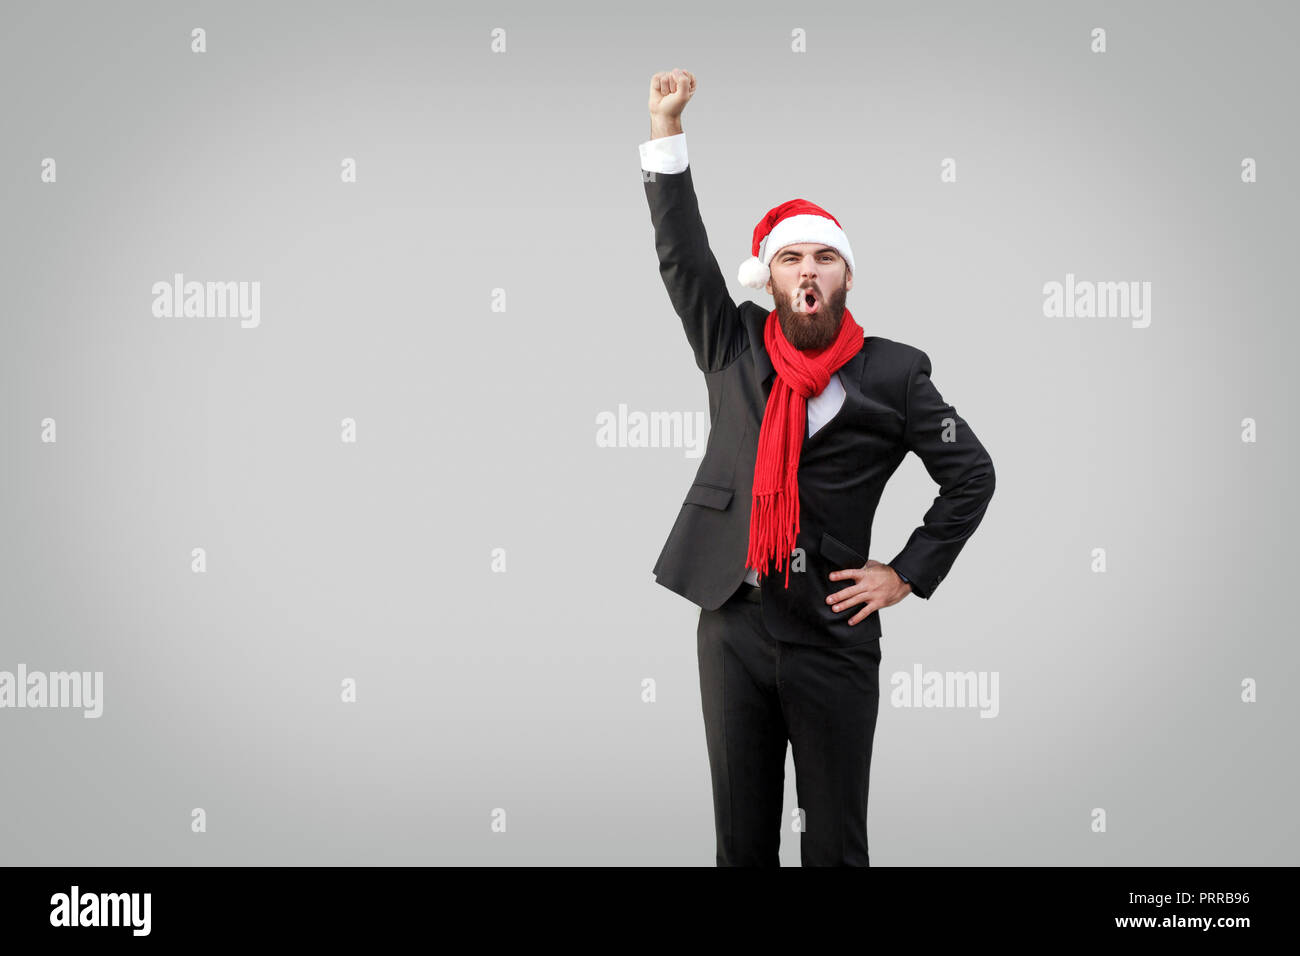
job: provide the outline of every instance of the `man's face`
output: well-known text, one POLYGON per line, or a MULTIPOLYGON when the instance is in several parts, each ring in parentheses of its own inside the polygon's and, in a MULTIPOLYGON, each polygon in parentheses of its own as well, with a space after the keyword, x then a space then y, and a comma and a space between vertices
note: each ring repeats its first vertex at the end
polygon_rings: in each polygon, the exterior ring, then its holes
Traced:
POLYGON ((832 248, 814 243, 800 243, 781 247, 769 263, 770 277, 765 287, 766 291, 774 296, 775 306, 783 333, 792 346, 799 350, 824 349, 836 339, 842 321, 847 291, 852 288, 852 275, 841 255, 832 248))

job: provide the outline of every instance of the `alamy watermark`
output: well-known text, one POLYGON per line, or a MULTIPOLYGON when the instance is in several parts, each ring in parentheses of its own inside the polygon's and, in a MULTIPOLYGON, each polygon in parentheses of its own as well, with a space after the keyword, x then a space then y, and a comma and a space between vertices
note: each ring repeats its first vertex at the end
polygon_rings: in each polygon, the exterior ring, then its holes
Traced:
POLYGON ((103 709, 103 673, 99 671, 91 672, 54 672, 28 671, 24 664, 19 663, 16 673, 0 669, 0 708, 77 708, 84 709, 83 718, 99 718, 103 709))
POLYGON ((152 287, 154 298, 152 312, 155 317, 187 317, 210 318, 238 317, 242 328, 256 328, 260 323, 260 281, 185 281, 183 273, 175 273, 172 280, 155 282, 152 287))
POLYGON ((1073 273, 1066 273, 1065 282, 1049 281, 1043 285, 1043 315, 1050 318, 1131 318, 1133 328, 1147 328, 1151 321, 1151 281, 1104 281, 1076 280, 1073 273))
POLYGON ((617 412, 602 410, 596 416, 596 443, 598 447, 658 447, 685 448, 686 458, 698 458, 703 454, 708 432, 708 417, 705 411, 684 412, 680 411, 629 411, 626 403, 619 403, 617 412))
POLYGON ((69 893, 56 893, 51 898, 50 925, 56 927, 131 927, 134 936, 148 936, 151 930, 151 893, 82 893, 78 885, 72 885, 69 893))
POLYGON ((924 671, 918 662, 911 672, 897 671, 891 677, 890 705, 900 708, 920 707, 931 708, 979 708, 981 718, 995 718, 999 713, 998 689, 999 672, 956 672, 924 671))

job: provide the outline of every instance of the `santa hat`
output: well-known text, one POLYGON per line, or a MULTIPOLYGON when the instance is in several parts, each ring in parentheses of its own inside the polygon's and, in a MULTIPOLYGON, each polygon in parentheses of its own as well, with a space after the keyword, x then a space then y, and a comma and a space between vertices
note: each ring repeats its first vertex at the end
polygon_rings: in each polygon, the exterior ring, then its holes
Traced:
POLYGON ((750 257, 739 266, 738 279, 741 284, 754 289, 763 289, 770 276, 769 262, 782 247, 797 243, 819 243, 836 249, 846 261, 849 270, 853 272, 853 259, 849 243, 838 221, 821 207, 802 199, 794 199, 774 207, 759 222, 754 230, 750 257))

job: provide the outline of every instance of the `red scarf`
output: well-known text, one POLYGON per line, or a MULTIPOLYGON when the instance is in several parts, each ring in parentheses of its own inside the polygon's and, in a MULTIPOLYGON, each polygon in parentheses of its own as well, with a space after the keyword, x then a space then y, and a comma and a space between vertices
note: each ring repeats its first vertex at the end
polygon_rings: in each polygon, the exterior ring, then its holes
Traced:
POLYGON ((763 339, 777 375, 770 392, 761 425, 755 465, 747 567, 755 569, 760 576, 765 574, 770 560, 775 556, 778 570, 785 564, 785 588, 789 580, 789 557, 794 548, 799 526, 799 501, 797 475, 800 455, 807 427, 806 406, 808 396, 819 394, 827 385, 831 376, 864 346, 864 331, 845 307, 837 338, 825 349, 799 351, 784 336, 775 308, 767 316, 763 339))

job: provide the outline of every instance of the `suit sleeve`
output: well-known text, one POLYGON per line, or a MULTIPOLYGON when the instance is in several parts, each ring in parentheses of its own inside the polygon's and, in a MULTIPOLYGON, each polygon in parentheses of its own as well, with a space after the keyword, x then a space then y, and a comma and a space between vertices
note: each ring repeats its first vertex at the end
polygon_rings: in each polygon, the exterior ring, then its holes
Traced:
POLYGON ((939 494, 923 517, 923 524, 914 530, 907 543, 890 564, 911 581, 914 595, 928 599, 948 572, 962 548, 980 524, 995 489, 995 474, 990 455, 952 405, 946 403, 931 380, 931 362, 926 352, 919 351, 909 370, 905 438, 907 447, 918 455, 927 471, 939 487, 939 494))
POLYGON ((711 250, 698 207, 691 171, 685 162, 684 133, 682 140, 672 144, 642 144, 642 177, 654 232, 661 277, 675 311, 681 320, 698 367, 705 372, 718 371, 731 363, 746 347, 737 304, 731 299, 724 277, 711 250), (680 168, 680 172, 664 172, 660 170, 680 168))

